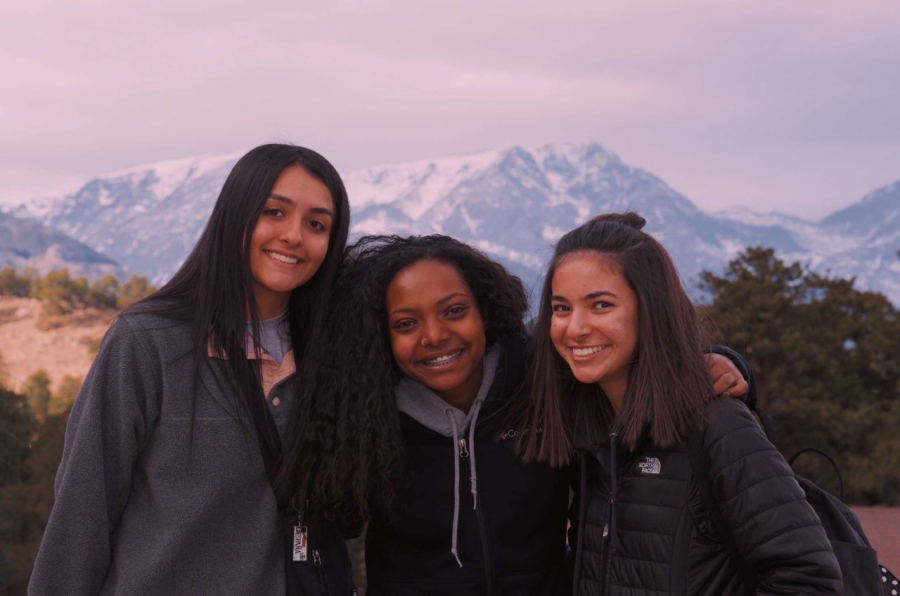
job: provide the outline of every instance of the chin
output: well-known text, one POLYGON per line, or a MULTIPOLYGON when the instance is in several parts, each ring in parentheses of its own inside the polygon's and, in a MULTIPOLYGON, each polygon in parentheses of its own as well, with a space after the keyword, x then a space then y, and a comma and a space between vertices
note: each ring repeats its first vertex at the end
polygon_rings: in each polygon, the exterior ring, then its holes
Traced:
POLYGON ((598 383, 602 380, 603 376, 599 374, 592 371, 573 371, 573 374, 576 380, 584 384, 593 384, 598 383))

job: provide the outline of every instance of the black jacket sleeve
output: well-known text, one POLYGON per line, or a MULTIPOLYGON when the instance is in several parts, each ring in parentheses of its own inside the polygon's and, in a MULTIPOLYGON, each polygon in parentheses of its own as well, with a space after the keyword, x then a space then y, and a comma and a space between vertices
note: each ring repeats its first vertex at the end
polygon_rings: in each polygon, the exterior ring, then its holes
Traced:
POLYGON ((758 579, 758 594, 842 594, 841 572, 830 543, 816 513, 808 503, 789 466, 775 447, 768 441, 747 407, 737 399, 718 399, 709 405, 709 422, 702 439, 704 451, 709 459, 710 478, 740 555, 758 579))

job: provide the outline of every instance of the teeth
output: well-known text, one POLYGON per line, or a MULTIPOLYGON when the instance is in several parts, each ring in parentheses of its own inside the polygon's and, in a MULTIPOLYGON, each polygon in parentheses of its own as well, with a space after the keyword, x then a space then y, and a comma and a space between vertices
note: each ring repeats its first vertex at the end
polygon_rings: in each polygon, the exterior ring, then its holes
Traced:
POLYGON ((278 261, 289 264, 297 264, 300 262, 299 259, 294 258, 283 255, 270 251, 264 251, 268 255, 278 261))
POLYGON ((574 355, 579 356, 587 356, 601 351, 605 348, 602 346, 593 346, 595 347, 579 348, 573 348, 574 355))
POLYGON ((455 360, 462 354, 462 350, 443 356, 441 356, 431 360, 422 360, 423 363, 429 366, 436 366, 444 364, 451 362, 455 360))

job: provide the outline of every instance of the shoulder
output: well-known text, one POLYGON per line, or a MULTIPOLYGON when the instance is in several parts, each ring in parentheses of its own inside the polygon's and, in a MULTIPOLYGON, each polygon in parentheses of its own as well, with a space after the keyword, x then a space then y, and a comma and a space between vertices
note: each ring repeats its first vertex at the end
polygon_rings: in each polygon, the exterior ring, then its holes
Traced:
MULTIPOLYGON (((779 463, 782 459, 777 449, 767 438, 756 418, 742 401, 732 398, 716 398, 707 405, 708 420, 702 436, 703 449, 708 455, 714 468, 726 467, 738 461, 744 461, 746 465, 764 461, 779 462, 778 468, 784 467, 779 463)), ((790 474, 788 469, 780 471, 785 474, 790 474)))
POLYGON ((711 399, 706 408, 707 419, 706 434, 712 434, 716 436, 721 436, 740 429, 750 429, 762 432, 761 428, 746 404, 738 399, 726 397, 719 397, 711 399))
POLYGON ((177 356, 190 353, 195 343, 192 339, 188 326, 157 314, 125 311, 113 321, 103 338, 94 363, 101 366, 103 362, 128 361, 150 361, 155 366, 160 366, 162 362, 171 360, 177 356))

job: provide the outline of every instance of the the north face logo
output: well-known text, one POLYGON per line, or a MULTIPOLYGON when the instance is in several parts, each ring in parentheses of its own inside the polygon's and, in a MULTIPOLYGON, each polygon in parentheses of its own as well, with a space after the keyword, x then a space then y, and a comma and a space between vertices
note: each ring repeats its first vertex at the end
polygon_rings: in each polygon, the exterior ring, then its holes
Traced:
POLYGON ((642 474, 659 474, 661 470, 661 466, 660 462, 658 458, 647 457, 644 461, 639 464, 640 469, 642 474))

